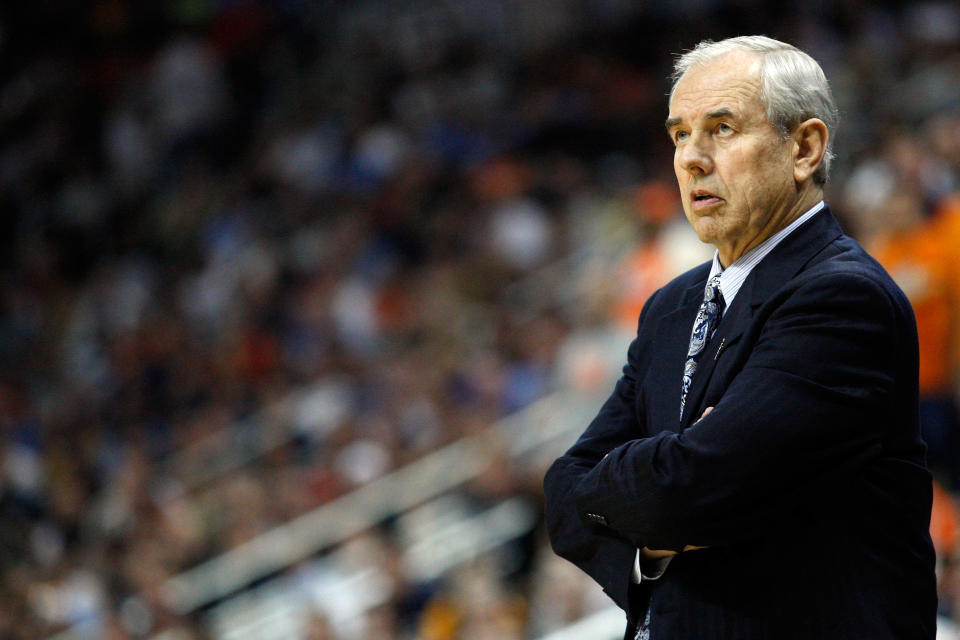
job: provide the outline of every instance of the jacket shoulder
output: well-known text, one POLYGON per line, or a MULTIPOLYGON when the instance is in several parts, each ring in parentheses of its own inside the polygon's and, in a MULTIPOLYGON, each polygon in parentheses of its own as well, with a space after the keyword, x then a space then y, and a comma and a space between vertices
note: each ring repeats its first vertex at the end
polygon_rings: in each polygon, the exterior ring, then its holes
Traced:
POLYGON ((829 279, 834 282, 841 282, 849 286, 870 287, 883 293, 896 307, 910 309, 910 304, 906 296, 880 263, 866 252, 853 238, 843 235, 827 246, 821 254, 797 275, 798 284, 815 280, 829 279))

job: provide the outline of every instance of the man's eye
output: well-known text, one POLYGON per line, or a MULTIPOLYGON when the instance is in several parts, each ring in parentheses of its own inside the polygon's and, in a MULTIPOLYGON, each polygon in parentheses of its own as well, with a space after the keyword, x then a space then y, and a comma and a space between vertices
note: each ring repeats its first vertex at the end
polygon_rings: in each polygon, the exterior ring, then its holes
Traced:
POLYGON ((717 133, 721 135, 731 135, 734 131, 730 125, 724 123, 720 123, 717 128, 717 133))
POLYGON ((681 142, 687 139, 688 135, 689 135, 688 132, 682 131, 677 131, 674 136, 675 140, 675 142, 681 142))

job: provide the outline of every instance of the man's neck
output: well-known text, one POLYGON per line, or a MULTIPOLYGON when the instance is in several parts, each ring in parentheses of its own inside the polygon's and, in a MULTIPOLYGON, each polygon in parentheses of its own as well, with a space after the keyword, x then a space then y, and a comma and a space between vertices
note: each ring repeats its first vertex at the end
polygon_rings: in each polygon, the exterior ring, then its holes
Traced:
POLYGON ((767 225, 741 246, 717 246, 720 265, 725 268, 732 264, 741 257, 766 240, 789 225, 795 220, 823 199, 823 192, 821 187, 817 186, 806 190, 783 214, 771 217, 767 225))

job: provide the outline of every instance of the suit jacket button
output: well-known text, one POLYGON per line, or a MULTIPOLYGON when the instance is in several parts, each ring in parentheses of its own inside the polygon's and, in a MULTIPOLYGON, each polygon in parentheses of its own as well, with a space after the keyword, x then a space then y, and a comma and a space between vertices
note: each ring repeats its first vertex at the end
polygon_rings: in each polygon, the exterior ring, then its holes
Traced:
POLYGON ((605 526, 607 525, 607 521, 605 517, 599 514, 593 513, 587 513, 587 518, 594 522, 605 526))

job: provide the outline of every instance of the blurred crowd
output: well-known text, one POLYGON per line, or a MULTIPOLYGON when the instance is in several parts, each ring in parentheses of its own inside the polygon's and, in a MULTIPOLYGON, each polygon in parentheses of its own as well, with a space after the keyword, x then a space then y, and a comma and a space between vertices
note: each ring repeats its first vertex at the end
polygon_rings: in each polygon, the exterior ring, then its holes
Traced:
MULTIPOLYGON (((664 7, 621 0, 419 0, 410 2, 265 0, 57 3, 41 0, 0 8, 0 453, 0 640, 36 640, 77 625, 96 638, 213 638, 201 615, 171 611, 160 589, 168 579, 564 388, 558 360, 569 344, 602 330, 620 337, 624 351, 643 300, 674 274, 713 255, 687 229, 673 184, 671 146, 663 130, 671 55, 705 38, 759 32, 795 43, 820 61, 832 83, 843 117, 827 201, 844 224, 888 269, 914 304, 921 340, 921 414, 937 489, 932 531, 938 551, 942 615, 960 620, 960 426, 960 8, 954 3, 796 2, 772 8, 759 1, 684 0, 664 7), (316 402, 288 400, 312 388, 316 402), (218 454, 239 461, 217 470, 218 454)), ((514 560, 477 562, 425 583, 405 575, 395 560, 396 532, 388 523, 373 533, 392 595, 351 632, 316 613, 302 637, 343 640, 349 637, 436 640, 537 637, 605 604, 575 568, 552 556, 538 527, 512 546, 514 560)), ((473 505, 519 496, 539 514, 541 469, 503 459, 499 468, 462 489, 473 505)))

